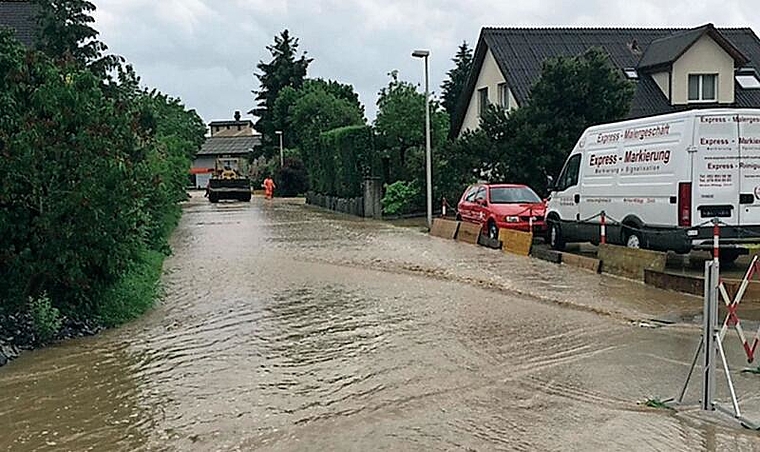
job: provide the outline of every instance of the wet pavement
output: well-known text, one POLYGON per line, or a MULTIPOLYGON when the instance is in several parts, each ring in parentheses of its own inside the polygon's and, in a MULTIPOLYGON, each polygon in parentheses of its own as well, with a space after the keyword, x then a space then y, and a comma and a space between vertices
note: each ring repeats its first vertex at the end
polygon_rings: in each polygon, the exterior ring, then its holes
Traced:
MULTIPOLYGON (((644 408, 636 402, 651 396, 670 397, 678 392, 699 339, 700 299, 649 288, 634 282, 427 236, 418 230, 324 212, 290 200, 211 204, 195 193, 173 238, 174 255, 165 262, 165 300, 144 318, 122 328, 27 354, 0 370, 0 451, 56 450, 177 451, 246 450, 760 450, 760 436, 718 416, 705 416, 691 407, 678 412, 644 408), (643 328, 653 317, 677 322, 658 329, 643 328)), ((760 376, 738 373, 746 364, 735 336, 726 345, 745 416, 760 420, 760 376)), ((719 398, 728 401, 724 380, 718 375, 719 398)), ((697 383, 687 395, 691 404, 697 403, 697 383)))

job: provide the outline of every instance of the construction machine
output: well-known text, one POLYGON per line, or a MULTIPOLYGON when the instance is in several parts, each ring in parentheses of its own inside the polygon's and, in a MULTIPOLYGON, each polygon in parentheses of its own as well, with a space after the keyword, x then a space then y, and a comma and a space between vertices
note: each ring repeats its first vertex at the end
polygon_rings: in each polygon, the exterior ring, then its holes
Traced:
POLYGON ((207 190, 207 195, 211 203, 216 203, 220 200, 228 199, 249 202, 251 198, 251 191, 250 180, 246 175, 244 168, 244 160, 237 158, 219 158, 216 160, 214 172, 210 178, 207 190))

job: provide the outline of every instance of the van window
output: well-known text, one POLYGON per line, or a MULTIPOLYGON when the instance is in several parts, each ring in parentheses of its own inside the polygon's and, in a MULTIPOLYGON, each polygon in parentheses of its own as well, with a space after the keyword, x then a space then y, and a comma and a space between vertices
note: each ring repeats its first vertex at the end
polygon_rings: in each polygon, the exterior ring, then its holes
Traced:
POLYGON ((558 191, 563 191, 578 184, 580 164, 582 155, 580 154, 576 154, 569 159, 564 168, 560 176, 558 186, 558 191))
POLYGON ((476 199, 478 201, 485 200, 486 198, 486 188, 481 186, 477 192, 476 199))

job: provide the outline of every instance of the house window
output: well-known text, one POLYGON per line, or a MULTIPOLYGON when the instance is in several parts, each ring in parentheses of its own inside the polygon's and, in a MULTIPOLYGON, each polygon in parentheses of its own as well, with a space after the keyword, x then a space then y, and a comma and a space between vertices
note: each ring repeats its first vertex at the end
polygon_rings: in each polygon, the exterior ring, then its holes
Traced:
POLYGON ((485 87, 478 90, 479 110, 480 116, 483 116, 487 110, 489 104, 488 95, 488 89, 489 88, 485 87))
POLYGON ((509 101, 509 91, 508 87, 506 83, 500 83, 498 86, 498 101, 500 106, 505 109, 509 109, 510 106, 509 101))
POLYGON ((688 100, 694 102, 712 102, 717 101, 717 74, 690 74, 688 81, 688 100))

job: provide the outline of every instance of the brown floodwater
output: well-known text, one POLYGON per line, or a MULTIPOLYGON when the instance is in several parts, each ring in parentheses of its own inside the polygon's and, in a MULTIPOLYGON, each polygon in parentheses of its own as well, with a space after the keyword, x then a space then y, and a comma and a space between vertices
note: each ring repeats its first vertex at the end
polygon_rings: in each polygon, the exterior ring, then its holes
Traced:
MULTIPOLYGON (((677 412, 644 408, 636 403, 651 396, 666 397, 677 395, 699 339, 700 299, 652 289, 638 283, 427 236, 419 230, 319 211, 292 200, 210 204, 195 193, 172 240, 174 255, 165 263, 164 298, 148 315, 120 329, 28 353, 0 370, 0 451, 423 450, 760 450, 760 436, 720 416, 697 412, 698 383, 688 392, 689 407, 677 412), (654 329, 652 319, 669 320, 673 325, 654 329)), ((760 420, 760 376, 737 372, 746 364, 735 336, 728 337, 726 346, 745 416, 760 420)), ((728 401, 722 374, 718 375, 719 399, 728 401)))

